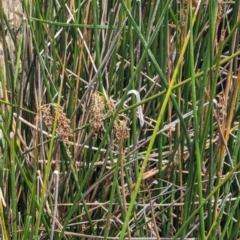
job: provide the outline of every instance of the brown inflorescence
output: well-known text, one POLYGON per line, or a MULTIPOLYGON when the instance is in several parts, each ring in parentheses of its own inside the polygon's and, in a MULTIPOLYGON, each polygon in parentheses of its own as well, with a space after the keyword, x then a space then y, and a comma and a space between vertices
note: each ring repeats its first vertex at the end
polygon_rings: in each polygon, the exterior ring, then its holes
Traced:
POLYGON ((99 93, 95 92, 92 96, 91 110, 90 125, 91 123, 92 132, 95 133, 103 129, 104 129, 103 121, 104 119, 104 99, 99 93))
POLYGON ((107 98, 106 102, 106 106, 109 114, 114 114, 114 113, 116 109, 115 105, 112 99, 108 98, 107 98))
POLYGON ((48 104, 40 107, 40 109, 43 113, 43 118, 44 122, 46 125, 49 132, 51 133, 53 127, 53 123, 57 112, 58 110, 57 121, 57 126, 56 131, 63 139, 63 141, 66 145, 68 142, 68 138, 74 135, 70 126, 70 120, 65 116, 67 115, 63 112, 63 108, 62 107, 57 105, 58 104, 48 104), (53 111, 51 111, 51 107, 53 107, 53 111))
POLYGON ((124 139, 128 138, 129 134, 129 129, 127 127, 128 118, 127 117, 125 114, 121 114, 119 118, 118 116, 117 118, 114 122, 114 128, 116 137, 116 141, 119 143, 120 142, 124 139), (124 120, 120 120, 120 117, 124 118, 122 119, 124 120))
POLYGON ((52 131, 53 124, 53 120, 54 120, 52 115, 50 105, 45 105, 40 108, 40 109, 43 113, 43 118, 44 122, 47 127, 49 133, 53 132, 52 131))
MULTIPOLYGON (((90 125, 91 123, 92 133, 96 133, 100 131, 105 131, 104 127, 104 123, 105 115, 109 116, 114 114, 116 110, 115 104, 114 104, 113 100, 106 96, 105 97, 101 95, 97 92, 94 92, 92 96, 91 110, 90 125), (105 109, 105 113, 104 115, 104 111, 105 109)), ((120 114, 115 119, 113 128, 115 133, 116 139, 118 143, 122 140, 128 138, 129 134, 129 130, 127 127, 128 120, 129 120, 125 114, 120 114)))
POLYGON ((59 135, 62 136, 63 140, 63 141, 66 145, 68 142, 68 138, 73 136, 73 134, 72 130, 70 126, 70 120, 65 116, 67 115, 63 112, 63 108, 59 106, 56 106, 54 109, 56 114, 56 108, 58 108, 58 115, 57 124, 57 128, 56 130, 59 135))

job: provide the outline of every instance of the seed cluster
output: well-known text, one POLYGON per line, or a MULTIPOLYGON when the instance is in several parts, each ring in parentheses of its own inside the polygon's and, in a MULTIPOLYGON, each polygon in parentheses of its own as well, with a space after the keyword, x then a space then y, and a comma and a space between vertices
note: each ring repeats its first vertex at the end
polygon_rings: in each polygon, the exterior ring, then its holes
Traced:
POLYGON ((95 133, 104 129, 103 121, 104 119, 104 107, 105 109, 104 103, 104 99, 99 93, 95 92, 92 96, 91 110, 90 125, 91 123, 92 132, 95 133))
POLYGON ((70 129, 70 120, 65 116, 67 115, 63 112, 63 108, 60 106, 56 104, 48 104, 40 107, 40 109, 43 113, 43 118, 45 125, 46 125, 49 132, 52 132, 53 124, 56 114, 57 113, 58 113, 57 118, 57 126, 56 131, 62 138, 64 143, 67 144, 68 142, 68 138, 74 135, 73 134, 71 127, 70 129), (51 108, 52 106, 52 110, 51 108))
POLYGON ((223 93, 219 93, 217 96, 218 100, 218 107, 217 112, 219 119, 219 120, 221 124, 224 120, 226 116, 226 105, 223 93))
POLYGON ((106 106, 108 110, 109 114, 114 114, 114 113, 116 109, 115 105, 112 99, 108 98, 106 100, 106 106))
POLYGON ((48 104, 50 105, 45 105, 41 107, 40 108, 40 109, 43 113, 44 114, 43 117, 44 122, 47 128, 49 133, 53 132, 52 131, 53 123, 54 119, 51 112, 51 108, 50 106, 52 105, 48 104))
POLYGON ((125 114, 121 114, 114 122, 114 129, 116 137, 116 140, 119 144, 123 139, 127 139, 129 135, 129 129, 127 127, 128 119, 126 115, 125 114), (122 117, 122 121, 121 119, 122 117))
MULTIPOLYGON (((91 113, 90 122, 93 134, 99 131, 104 131, 104 123, 105 115, 112 115, 115 113, 116 109, 114 102, 108 97, 106 95, 105 98, 97 92, 95 92, 92 96, 91 113)), ((120 142, 121 139, 125 139, 128 138, 129 133, 129 129, 127 127, 128 119, 126 115, 125 114, 121 114, 119 115, 118 115, 114 122, 114 130, 117 142, 120 142)))

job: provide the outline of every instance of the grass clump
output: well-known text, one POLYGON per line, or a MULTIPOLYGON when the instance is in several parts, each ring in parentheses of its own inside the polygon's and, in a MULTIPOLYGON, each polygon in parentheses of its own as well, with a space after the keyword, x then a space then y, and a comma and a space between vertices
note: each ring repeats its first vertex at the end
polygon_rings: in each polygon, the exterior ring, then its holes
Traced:
POLYGON ((0 0, 1 37, 0 46, 0 101, 1 105, 0 138, 0 204, 1 238, 6 239, 234 239, 240 238, 239 217, 239 148, 240 144, 239 117, 239 85, 240 81, 239 58, 240 53, 239 30, 239 1, 121 1, 52 1, 40 0, 33 2, 24 0, 12 5, 7 1, 0 0))

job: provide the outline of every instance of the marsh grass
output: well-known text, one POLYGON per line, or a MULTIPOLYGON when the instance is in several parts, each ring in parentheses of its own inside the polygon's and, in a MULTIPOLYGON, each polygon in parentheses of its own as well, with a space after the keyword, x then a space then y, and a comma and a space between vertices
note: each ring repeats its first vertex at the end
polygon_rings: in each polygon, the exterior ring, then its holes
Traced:
POLYGON ((1 120, 0 204, 1 238, 6 239, 235 239, 240 239, 239 152, 240 141, 239 120, 239 88, 240 80, 239 57, 240 53, 239 28, 239 1, 111 1, 56 1, 50 0, 22 1, 22 13, 16 12, 22 19, 21 25, 17 27, 2 8, 4 1, 0 0, 0 17, 5 26, 1 30, 2 54, 1 61, 1 120), (9 37, 14 44, 14 50, 10 48, 9 37))

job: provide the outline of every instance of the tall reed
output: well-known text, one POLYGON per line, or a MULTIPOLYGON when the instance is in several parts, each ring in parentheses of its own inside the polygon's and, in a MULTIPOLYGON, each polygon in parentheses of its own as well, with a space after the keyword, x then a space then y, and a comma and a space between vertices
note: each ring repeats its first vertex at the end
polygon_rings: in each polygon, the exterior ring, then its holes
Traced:
POLYGON ((240 1, 135 1, 63 1, 45 0, 16 2, 14 6, 7 1, 0 0, 1 37, 0 50, 0 101, 1 105, 0 138, 0 215, 1 227, 0 236, 4 239, 234 239, 240 238, 239 223, 239 166, 239 92, 240 74, 239 9, 240 1))

